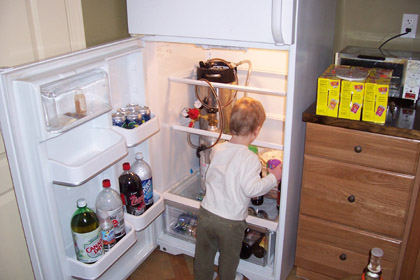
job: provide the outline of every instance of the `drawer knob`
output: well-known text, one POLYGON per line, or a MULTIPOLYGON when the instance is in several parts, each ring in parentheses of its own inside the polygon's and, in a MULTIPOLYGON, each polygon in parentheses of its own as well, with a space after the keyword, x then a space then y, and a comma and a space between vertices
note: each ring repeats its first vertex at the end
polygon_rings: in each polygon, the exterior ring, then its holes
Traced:
POLYGON ((354 151, 357 153, 360 153, 362 151, 362 147, 359 145, 358 145, 354 147, 354 151))
POLYGON ((347 258, 346 254, 344 253, 343 253, 339 256, 340 260, 345 261, 347 258))
POLYGON ((351 204, 352 203, 355 201, 355 196, 354 195, 350 195, 348 198, 348 200, 351 204))

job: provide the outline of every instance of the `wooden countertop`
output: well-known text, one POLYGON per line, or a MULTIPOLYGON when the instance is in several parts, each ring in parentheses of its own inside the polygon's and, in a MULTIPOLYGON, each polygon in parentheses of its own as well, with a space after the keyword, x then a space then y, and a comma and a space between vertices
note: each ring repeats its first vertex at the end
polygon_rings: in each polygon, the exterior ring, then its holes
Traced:
POLYGON ((314 103, 303 112, 302 119, 304 122, 308 122, 321 124, 369 132, 405 138, 411 139, 420 140, 420 111, 418 108, 414 109, 408 109, 412 117, 407 117, 407 114, 404 115, 400 114, 401 108, 395 107, 388 112, 386 123, 382 125, 368 122, 343 119, 318 115, 316 115, 316 103, 314 103))

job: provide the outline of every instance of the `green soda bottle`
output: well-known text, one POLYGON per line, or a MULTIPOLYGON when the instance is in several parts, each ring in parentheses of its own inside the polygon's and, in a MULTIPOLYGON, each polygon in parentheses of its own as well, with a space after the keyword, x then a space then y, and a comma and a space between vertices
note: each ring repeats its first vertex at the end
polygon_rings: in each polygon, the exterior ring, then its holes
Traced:
POLYGON ((84 263, 88 264, 95 263, 103 254, 103 242, 102 237, 100 231, 100 224, 96 215, 94 211, 87 207, 86 199, 82 198, 77 201, 77 206, 78 208, 73 215, 71 221, 71 226, 72 234, 76 256, 78 260, 84 263))

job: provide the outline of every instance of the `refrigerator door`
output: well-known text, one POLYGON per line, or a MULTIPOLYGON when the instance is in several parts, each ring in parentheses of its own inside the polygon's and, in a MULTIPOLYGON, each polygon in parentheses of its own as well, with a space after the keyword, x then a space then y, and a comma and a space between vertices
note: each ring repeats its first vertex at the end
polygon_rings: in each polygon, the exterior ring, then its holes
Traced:
POLYGON ((189 42, 200 43, 203 39, 205 44, 219 45, 234 45, 240 42, 248 42, 248 46, 254 43, 284 45, 293 45, 295 5, 295 0, 233 0, 229 1, 219 0, 208 1, 198 0, 180 0, 176 1, 160 0, 151 1, 141 0, 127 0, 129 33, 138 34, 164 36, 166 41, 189 42))
POLYGON ((143 216, 131 217, 125 212, 126 236, 94 264, 85 264, 77 260, 73 244, 70 222, 79 198, 86 198, 88 207, 95 210, 95 200, 102 187, 101 180, 110 179, 112 188, 118 191, 118 178, 122 171, 122 162, 132 162, 132 152, 142 152, 149 161, 148 144, 146 140, 159 130, 159 122, 156 115, 144 125, 125 131, 113 128, 111 114, 127 104, 146 104, 143 66, 143 50, 142 41, 138 39, 125 40, 6 70, 0 73, 0 121, 20 213, 34 273, 36 279, 69 279, 73 277, 79 279, 125 279, 156 247, 155 233, 148 227, 164 210, 163 200, 158 192, 154 192, 155 202, 143 216), (84 111, 77 107, 80 97, 80 91, 85 97, 84 111))

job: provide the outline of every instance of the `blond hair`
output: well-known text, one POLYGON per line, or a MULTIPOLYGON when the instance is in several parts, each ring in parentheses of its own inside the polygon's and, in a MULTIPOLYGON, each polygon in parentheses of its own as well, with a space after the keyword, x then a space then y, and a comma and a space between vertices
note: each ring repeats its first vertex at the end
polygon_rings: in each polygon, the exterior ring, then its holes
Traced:
POLYGON ((266 118, 265 110, 262 105, 259 101, 249 97, 244 97, 237 100, 232 110, 230 122, 230 133, 233 135, 246 136, 256 131, 257 128, 262 126, 266 118))

